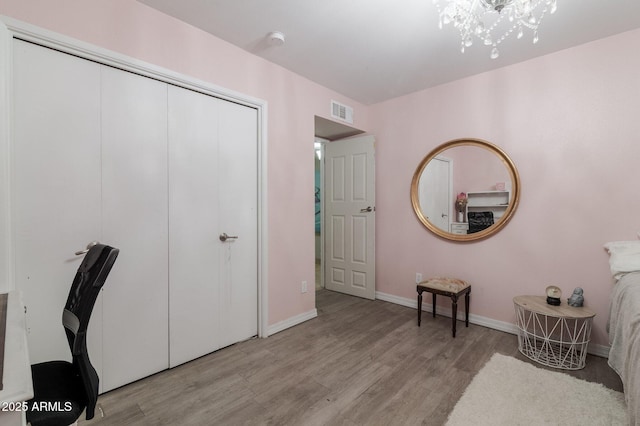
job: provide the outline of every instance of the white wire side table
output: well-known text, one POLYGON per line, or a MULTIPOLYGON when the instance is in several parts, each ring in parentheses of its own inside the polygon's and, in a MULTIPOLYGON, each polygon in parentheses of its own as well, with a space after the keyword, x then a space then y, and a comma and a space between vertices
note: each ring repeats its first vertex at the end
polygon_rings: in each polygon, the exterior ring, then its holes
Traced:
POLYGON ((546 303, 546 296, 517 296, 513 299, 516 313, 516 323, 518 330, 518 347, 520 352, 532 360, 549 367, 571 370, 576 370, 584 368, 592 326, 592 320, 596 313, 585 307, 571 307, 564 302, 559 306, 553 306, 546 303))

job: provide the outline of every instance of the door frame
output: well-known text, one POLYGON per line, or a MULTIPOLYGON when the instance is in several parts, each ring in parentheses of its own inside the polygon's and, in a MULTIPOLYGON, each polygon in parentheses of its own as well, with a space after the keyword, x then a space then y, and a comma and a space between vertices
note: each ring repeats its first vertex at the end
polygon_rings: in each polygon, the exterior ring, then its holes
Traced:
POLYGON ((12 42, 15 37, 66 53, 201 93, 256 109, 258 118, 257 152, 258 158, 257 204, 258 240, 257 254, 258 286, 258 337, 268 337, 268 222, 267 187, 268 106, 267 101, 237 92, 121 54, 8 17, 0 16, 0 105, 4 113, 0 115, 0 205, 0 271, 4 271, 0 276, 0 291, 7 291, 15 289, 14 253, 15 241, 11 224, 12 220, 13 199, 11 178, 13 131, 12 126, 13 109, 12 94, 12 42))
POLYGON ((332 141, 316 136, 314 138, 314 143, 320 143, 320 153, 321 157, 319 161, 320 165, 319 171, 320 173, 320 206, 321 204, 320 213, 320 248, 319 246, 320 254, 320 277, 321 287, 325 289, 325 281, 324 283, 325 275, 324 271, 325 253, 325 243, 324 239, 325 227, 324 215, 325 209, 325 205, 324 194, 325 190, 324 186, 325 162, 325 146, 332 141))

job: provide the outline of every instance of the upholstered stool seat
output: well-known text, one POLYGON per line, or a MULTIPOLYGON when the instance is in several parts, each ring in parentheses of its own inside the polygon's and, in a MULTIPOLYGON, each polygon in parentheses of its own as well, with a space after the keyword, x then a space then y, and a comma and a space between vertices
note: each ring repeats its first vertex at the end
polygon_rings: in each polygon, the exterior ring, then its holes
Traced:
POLYGON ((463 280, 452 278, 431 278, 417 284, 418 300, 418 327, 421 323, 422 303, 422 294, 424 291, 432 293, 433 317, 436 317, 436 297, 438 294, 450 297, 452 301, 452 334, 455 339, 456 332, 457 306, 458 299, 461 295, 465 294, 465 324, 467 328, 469 324, 469 303, 471 287, 470 284, 463 280))

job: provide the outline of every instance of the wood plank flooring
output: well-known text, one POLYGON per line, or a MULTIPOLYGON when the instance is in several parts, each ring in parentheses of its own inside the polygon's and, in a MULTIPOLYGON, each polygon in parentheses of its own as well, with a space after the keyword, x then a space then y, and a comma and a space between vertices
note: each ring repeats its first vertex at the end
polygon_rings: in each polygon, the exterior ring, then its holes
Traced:
MULTIPOLYGON (((456 339, 451 338, 450 318, 423 314, 422 327, 417 327, 416 310, 385 302, 371 301, 322 290, 317 292, 318 317, 265 339, 254 339, 234 345, 186 364, 101 395, 98 402, 103 407, 104 417, 96 409, 96 418, 90 421, 80 420, 80 425, 315 425, 442 425, 470 381, 495 352, 529 361, 517 351, 517 336, 470 324, 468 329, 460 321, 456 339)), ((601 383, 620 392, 623 386, 616 374, 608 366, 605 359, 589 355, 585 369, 568 373, 582 379, 601 383)))

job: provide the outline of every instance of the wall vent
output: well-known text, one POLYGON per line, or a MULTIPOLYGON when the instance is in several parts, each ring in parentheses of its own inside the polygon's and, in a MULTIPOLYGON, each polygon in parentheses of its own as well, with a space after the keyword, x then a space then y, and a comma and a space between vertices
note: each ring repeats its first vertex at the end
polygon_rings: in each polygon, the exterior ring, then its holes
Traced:
POLYGON ((331 117, 344 121, 350 124, 353 124, 353 108, 333 100, 331 102, 331 117))

